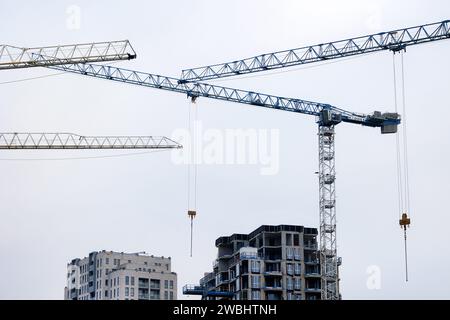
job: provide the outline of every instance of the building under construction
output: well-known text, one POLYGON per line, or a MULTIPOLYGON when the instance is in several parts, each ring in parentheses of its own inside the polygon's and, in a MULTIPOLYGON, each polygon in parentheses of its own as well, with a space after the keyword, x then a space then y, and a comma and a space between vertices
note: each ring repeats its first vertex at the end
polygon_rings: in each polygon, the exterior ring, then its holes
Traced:
POLYGON ((318 249, 318 230, 314 228, 307 228, 302 226, 286 225, 272 226, 264 225, 248 234, 235 234, 218 238, 215 244, 218 249, 218 255, 213 264, 213 271, 205 274, 198 285, 187 285, 183 287, 183 295, 200 295, 206 300, 224 299, 243 300, 314 300, 321 299, 321 288, 320 257, 318 249))

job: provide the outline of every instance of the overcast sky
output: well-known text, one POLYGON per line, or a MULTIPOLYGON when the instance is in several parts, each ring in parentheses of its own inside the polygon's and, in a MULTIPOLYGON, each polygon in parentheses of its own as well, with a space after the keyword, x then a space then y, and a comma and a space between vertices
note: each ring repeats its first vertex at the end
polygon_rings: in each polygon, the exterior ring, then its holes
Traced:
MULTIPOLYGON (((198 170, 198 216, 195 222, 194 256, 189 258, 189 221, 187 217, 187 166, 175 164, 169 152, 100 159, 81 160, 13 161, 4 159, 64 158, 121 154, 125 151, 34 152, 2 151, 0 155, 0 257, 0 299, 63 299, 67 261, 101 249, 128 252, 146 251, 151 254, 173 257, 173 270, 178 273, 179 295, 184 284, 198 282, 204 272, 210 271, 217 252, 213 242, 218 236, 250 232, 262 224, 295 224, 318 228, 317 129, 314 117, 200 98, 197 104, 203 128, 223 131, 232 129, 279 130, 279 172, 274 175, 261 175, 261 165, 199 165, 198 170)), ((344 299, 450 299, 449 217, 446 202, 449 191, 449 100, 450 40, 409 47, 404 57, 408 126, 412 226, 409 232, 410 282, 404 282, 403 240, 398 218, 394 135, 380 135, 379 130, 348 124, 338 125, 336 138, 338 249, 343 261, 341 272, 341 291, 344 299), (369 266, 377 266, 381 273, 381 287, 374 290, 367 286, 369 266)), ((114 64, 127 68, 178 77, 184 68, 227 61, 258 54, 444 20, 450 18, 450 3, 444 0, 412 1, 175 1, 17 1, 0 1, 1 43, 24 47, 97 41, 129 39, 137 52, 137 59, 114 64), (68 9, 72 4, 80 9, 80 28, 70 28, 68 9)), ((30 81, 0 85, 0 132, 72 132, 84 135, 171 135, 187 126, 189 102, 184 95, 73 75, 59 75, 30 81)), ((327 103, 356 112, 394 111, 392 53, 382 52, 312 68, 295 68, 283 73, 217 82, 227 86, 327 103)), ((56 73, 46 69, 24 69, 0 72, 0 83, 56 73)))

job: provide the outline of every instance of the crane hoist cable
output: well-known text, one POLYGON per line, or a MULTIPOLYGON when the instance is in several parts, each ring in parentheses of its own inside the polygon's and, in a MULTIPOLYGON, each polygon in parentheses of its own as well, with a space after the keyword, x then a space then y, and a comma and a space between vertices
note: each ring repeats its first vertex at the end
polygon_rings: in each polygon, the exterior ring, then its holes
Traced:
MULTIPOLYGON (((408 283, 408 266, 407 243, 407 235, 406 230, 410 227, 411 220, 408 214, 410 210, 409 169, 408 162, 407 134, 406 119, 406 108, 405 89, 404 62, 403 51, 400 53, 401 61, 400 67, 401 71, 401 91, 403 124, 402 133, 402 137, 400 137, 400 132, 396 132, 396 151, 397 173, 397 185, 399 209, 399 224, 404 233, 404 247, 405 269, 405 279, 408 283), (403 152, 403 164, 402 161, 402 150, 403 152)), ((397 88, 396 61, 394 51, 393 58, 394 95, 395 112, 398 112, 397 88)))
POLYGON ((188 175, 188 216, 190 219, 190 257, 192 257, 193 247, 193 221, 197 214, 197 147, 196 143, 198 134, 197 126, 198 116, 198 109, 195 103, 195 98, 192 98, 191 101, 192 102, 189 106, 188 117, 189 125, 188 123, 189 133, 189 137, 190 141, 189 146, 189 152, 188 169, 187 167, 188 175), (191 108, 194 108, 194 119, 192 120, 191 112, 191 108), (191 193, 191 188, 194 190, 191 193), (191 180, 191 174, 193 175, 191 180))

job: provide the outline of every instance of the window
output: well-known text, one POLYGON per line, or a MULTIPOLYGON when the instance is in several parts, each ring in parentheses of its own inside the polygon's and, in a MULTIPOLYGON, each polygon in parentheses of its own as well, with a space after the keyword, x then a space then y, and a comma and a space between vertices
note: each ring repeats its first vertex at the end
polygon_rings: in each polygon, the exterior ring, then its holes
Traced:
POLYGON ((125 296, 128 297, 129 295, 129 289, 127 286, 125 289, 125 296))
POLYGON ((135 278, 133 277, 131 277, 131 285, 134 286, 135 284, 135 278))
POLYGON ((287 259, 293 259, 294 255, 294 248, 289 247, 285 249, 287 250, 286 251, 287 259))
POLYGON ((114 289, 113 292, 113 296, 115 299, 116 295, 116 289, 114 289))
POLYGON ((301 253, 300 248, 295 248, 294 253, 294 259, 296 260, 300 260, 301 258, 301 253))
POLYGON ((105 269, 105 275, 108 275, 109 273, 109 269, 105 269))
POLYGON ((166 264, 166 270, 169 271, 169 264, 166 264))
POLYGON ((170 300, 173 300, 174 298, 174 296, 173 291, 170 291, 170 300))
POLYGON ((260 262, 258 261, 251 260, 251 272, 255 273, 259 273, 260 271, 260 262))
POLYGON ((301 279, 299 278, 295 278, 294 286, 295 290, 300 290, 301 288, 301 279))
POLYGON ((150 290, 150 300, 159 300, 160 298, 160 291, 158 290, 150 290))
POLYGON ((108 290, 105 290, 104 295, 107 299, 108 296, 108 290))
POLYGON ((300 245, 299 242, 300 242, 299 239, 299 234, 294 234, 294 246, 298 246, 300 245))
POLYGON ((293 265, 291 264, 287 264, 287 273, 288 275, 292 275, 293 273, 293 265))
POLYGON ((258 276, 251 276, 251 287, 254 288, 260 288, 260 277, 258 276))
MULTIPOLYGON (((293 290, 293 279, 290 277, 288 277, 287 280, 287 290, 293 290)), ((292 299, 287 299, 290 300, 292 299)))
POLYGON ((168 289, 168 283, 169 281, 168 280, 164 280, 164 288, 167 289, 168 289))
POLYGON ((105 286, 108 286, 108 279, 106 279, 105 282, 105 286))
POLYGON ((130 279, 129 276, 126 276, 125 279, 125 285, 129 285, 130 280, 129 282, 130 279))
POLYGON ((134 289, 134 288, 131 288, 131 297, 134 297, 134 292, 135 294, 134 289))
POLYGON ((292 238, 292 234, 288 233, 286 233, 286 245, 288 246, 292 246, 292 241, 293 243, 292 238))
POLYGON ((168 300, 168 291, 164 291, 164 299, 167 300, 168 300))
POLYGON ((172 280, 170 280, 170 284, 169 288, 172 290, 174 287, 174 281, 172 280))
POLYGON ((117 277, 117 286, 119 286, 119 279, 121 278, 117 277))
POLYGON ((109 258, 104 259, 106 260, 105 263, 105 264, 109 264, 109 258))
POLYGON ((113 281, 114 285, 113 283, 113 286, 116 286, 116 278, 114 278, 113 281))
POLYGON ((261 298, 260 291, 258 290, 252 290, 252 300, 260 300, 261 298))
POLYGON ((295 273, 296 275, 300 275, 301 271, 301 265, 302 264, 299 263, 295 264, 295 273))
POLYGON ((150 288, 153 289, 160 289, 160 280, 155 279, 151 279, 150 282, 150 288))

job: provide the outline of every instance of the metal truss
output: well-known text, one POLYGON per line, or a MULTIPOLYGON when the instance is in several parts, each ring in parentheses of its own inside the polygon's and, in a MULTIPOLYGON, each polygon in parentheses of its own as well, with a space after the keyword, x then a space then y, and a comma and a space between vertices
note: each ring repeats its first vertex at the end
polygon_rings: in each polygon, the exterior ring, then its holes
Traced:
POLYGON ((392 117, 392 114, 383 114, 377 113, 373 115, 367 115, 351 112, 326 104, 299 99, 282 97, 225 87, 195 82, 184 82, 178 79, 164 76, 147 73, 109 66, 90 64, 69 64, 65 65, 50 66, 50 68, 63 71, 130 84, 171 91, 185 94, 194 100, 199 97, 204 97, 250 105, 254 105, 263 107, 306 114, 315 116, 319 116, 323 110, 330 110, 334 119, 339 122, 346 122, 364 125, 374 127, 381 127, 388 124, 397 125, 400 121, 396 116, 392 117))
POLYGON ((57 65, 75 63, 101 62, 108 61, 135 59, 136 53, 127 39, 122 41, 101 42, 93 43, 79 44, 29 48, 23 48, 6 45, 0 45, 0 70, 5 69, 12 69, 45 66, 57 65))
POLYGON ((450 38, 450 20, 446 20, 441 22, 412 27, 374 34, 343 40, 277 52, 264 54, 240 60, 207 66, 183 70, 181 77, 183 81, 201 81, 233 76, 288 67, 333 59, 346 57, 373 52, 385 50, 389 50, 398 51, 404 49, 408 46, 430 42, 450 38))
POLYGON ((319 125, 319 198, 320 220, 320 231, 321 283, 321 300, 335 300, 340 299, 338 281, 338 264, 336 234, 336 206, 335 183, 335 147, 334 140, 335 136, 334 129, 334 125, 328 126, 319 125))
POLYGON ((148 136, 85 136, 69 133, 0 133, 0 149, 7 149, 11 150, 22 149, 164 149, 183 148, 180 144, 166 137, 148 136))

